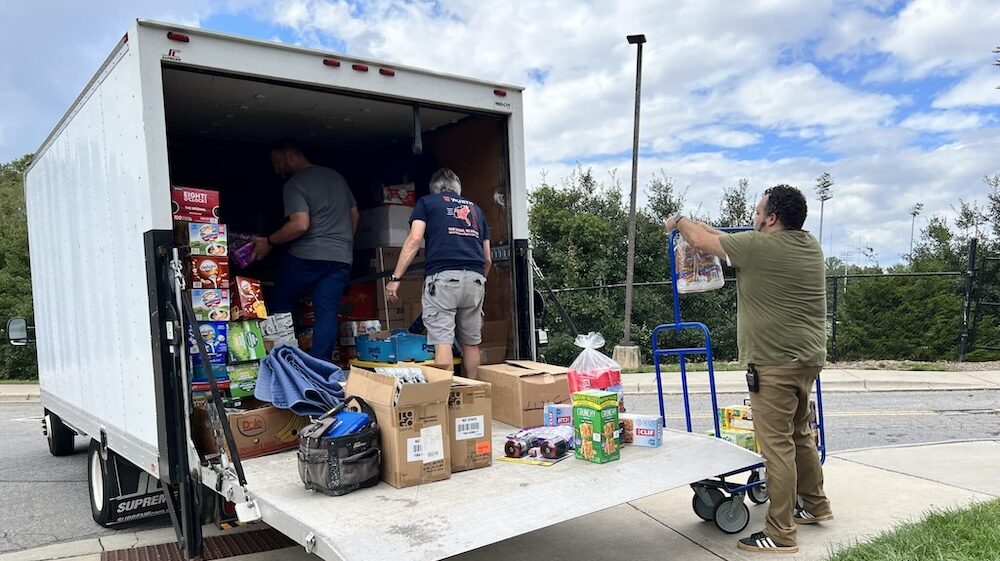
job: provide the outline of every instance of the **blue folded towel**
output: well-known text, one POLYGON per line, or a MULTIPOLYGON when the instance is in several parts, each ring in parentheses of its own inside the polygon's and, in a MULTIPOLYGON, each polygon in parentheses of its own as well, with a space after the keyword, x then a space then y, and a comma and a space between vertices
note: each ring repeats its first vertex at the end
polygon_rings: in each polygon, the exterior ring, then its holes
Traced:
POLYGON ((261 362, 254 397, 282 409, 288 409, 299 415, 308 416, 318 416, 337 406, 346 397, 343 384, 346 380, 346 374, 336 365, 311 356, 298 348, 285 345, 276 346, 261 362))

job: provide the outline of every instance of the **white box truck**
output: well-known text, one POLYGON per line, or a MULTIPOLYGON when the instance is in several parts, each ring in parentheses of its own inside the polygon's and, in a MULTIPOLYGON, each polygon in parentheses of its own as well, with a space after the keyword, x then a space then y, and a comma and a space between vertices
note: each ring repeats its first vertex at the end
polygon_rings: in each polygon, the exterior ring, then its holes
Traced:
MULTIPOLYGON (((224 222, 232 229, 263 232, 281 223, 280 179, 269 169, 268 146, 279 137, 298 137, 315 163, 330 165, 345 175, 362 208, 378 205, 382 185, 411 181, 421 184, 437 167, 450 167, 462 178, 464 195, 483 207, 492 233, 496 267, 490 278, 486 315, 509 319, 508 358, 534 358, 532 281, 528 239, 521 88, 140 19, 132 26, 34 156, 25 181, 41 398, 51 453, 71 454, 75 437, 88 438, 91 505, 95 521, 108 526, 169 512, 185 554, 196 556, 202 547, 200 510, 210 496, 234 502, 245 519, 259 518, 325 559, 439 559, 751 463, 743 452, 709 439, 677 433, 666 439, 663 449, 630 451, 620 463, 603 467, 568 461, 547 470, 509 464, 455 475, 451 480, 405 489, 380 486, 343 497, 325 497, 306 492, 298 478, 293 452, 244 461, 245 486, 231 465, 204 465, 193 448, 188 420, 192 403, 184 365, 185 329, 173 289, 171 185, 199 186, 219 191, 224 222)), ((501 450, 506 427, 498 426, 494 436, 501 450)))

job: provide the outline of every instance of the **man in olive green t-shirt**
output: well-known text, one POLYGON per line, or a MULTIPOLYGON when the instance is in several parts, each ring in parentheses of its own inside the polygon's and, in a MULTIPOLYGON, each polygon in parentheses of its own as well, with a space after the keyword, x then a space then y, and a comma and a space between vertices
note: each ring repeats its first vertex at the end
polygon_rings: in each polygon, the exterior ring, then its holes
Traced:
POLYGON ((667 230, 678 229, 683 237, 698 250, 727 259, 737 271, 737 341, 741 360, 758 373, 759 390, 750 394, 756 437, 765 461, 767 486, 770 502, 765 529, 737 542, 739 549, 754 552, 797 552, 795 524, 811 524, 833 520, 832 510, 824 492, 822 468, 809 425, 810 414, 809 403, 813 385, 826 360, 826 285, 822 250, 817 240, 802 228, 807 212, 806 200, 798 189, 783 184, 766 190, 755 211, 753 231, 727 234, 679 215, 666 220, 667 230))

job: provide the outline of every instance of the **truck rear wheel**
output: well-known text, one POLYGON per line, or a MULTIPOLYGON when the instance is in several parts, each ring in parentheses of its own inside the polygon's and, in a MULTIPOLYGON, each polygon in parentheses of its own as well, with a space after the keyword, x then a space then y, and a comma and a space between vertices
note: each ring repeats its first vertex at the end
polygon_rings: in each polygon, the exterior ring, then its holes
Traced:
POLYGON ((75 432, 64 424, 60 417, 46 409, 44 413, 43 421, 46 434, 49 451, 54 456, 66 456, 75 452, 75 432))
MULTIPOLYGON (((103 527, 108 527, 111 520, 109 490, 109 471, 108 466, 109 462, 107 457, 102 456, 101 445, 97 440, 91 440, 88 452, 88 484, 93 520, 103 527)), ((109 449, 106 454, 112 454, 109 449)))

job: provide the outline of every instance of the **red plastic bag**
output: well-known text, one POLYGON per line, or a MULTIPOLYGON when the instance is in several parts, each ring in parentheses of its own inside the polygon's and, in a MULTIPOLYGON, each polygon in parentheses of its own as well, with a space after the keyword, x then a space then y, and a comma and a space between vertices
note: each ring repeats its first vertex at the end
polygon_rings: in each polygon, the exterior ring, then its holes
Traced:
POLYGON ((600 333, 592 332, 586 335, 578 335, 575 341, 576 345, 584 349, 573 362, 569 368, 568 377, 570 393, 591 389, 600 389, 610 391, 618 391, 621 387, 621 368, 614 360, 597 350, 605 345, 605 340, 600 333))

